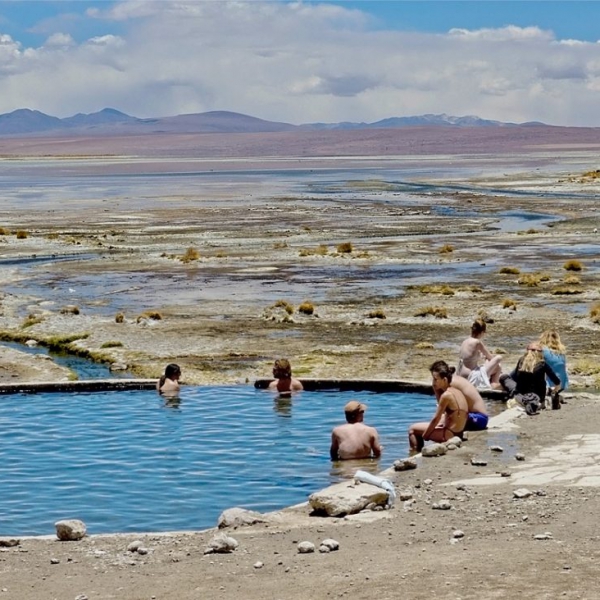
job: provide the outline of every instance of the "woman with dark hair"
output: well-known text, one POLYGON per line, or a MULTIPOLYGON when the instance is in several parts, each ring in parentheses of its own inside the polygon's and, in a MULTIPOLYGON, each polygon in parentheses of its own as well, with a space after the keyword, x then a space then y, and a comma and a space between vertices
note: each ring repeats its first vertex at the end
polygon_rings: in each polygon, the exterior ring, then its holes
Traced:
POLYGON ((491 354, 484 344, 482 339, 486 331, 486 324, 483 320, 479 319, 472 324, 471 331, 471 336, 462 342, 459 353, 459 361, 458 374, 468 380, 476 387, 480 389, 502 389, 499 380, 501 372, 501 356, 491 354), (479 361, 480 354, 486 359, 484 364, 480 366, 479 361))
POLYGON ((409 441, 411 450, 419 451, 423 448, 425 441, 444 442, 456 436, 461 437, 466 426, 469 412, 467 401, 464 394, 458 389, 451 386, 455 369, 449 366, 443 361, 437 361, 431 365, 430 369, 432 376, 432 386, 437 399, 437 410, 429 423, 421 422, 412 424, 409 429, 409 441))
POLYGON ((179 392, 180 388, 179 380, 181 375, 181 369, 177 364, 171 363, 166 366, 164 375, 159 380, 157 383, 157 390, 162 394, 168 394, 170 395, 179 392))

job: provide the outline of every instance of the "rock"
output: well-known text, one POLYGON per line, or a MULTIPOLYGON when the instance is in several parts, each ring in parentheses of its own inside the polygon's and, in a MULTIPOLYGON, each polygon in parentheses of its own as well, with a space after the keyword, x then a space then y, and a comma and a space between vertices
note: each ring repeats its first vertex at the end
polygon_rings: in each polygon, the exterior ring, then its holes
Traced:
POLYGON ((490 451, 495 452, 501 453, 504 451, 502 447, 497 445, 493 445, 495 446, 490 446, 490 451))
POLYGON ((144 547, 140 547, 137 549, 137 553, 140 555, 147 555, 149 552, 148 548, 144 547))
POLYGON ((500 472, 500 476, 504 478, 509 477, 511 477, 511 472, 506 470, 500 472))
POLYGON ((59 540, 64 541, 77 541, 82 539, 86 534, 87 529, 85 524, 83 521, 75 519, 69 519, 55 522, 56 534, 59 540))
POLYGON ((363 510, 370 504, 385 506, 388 500, 388 492, 378 487, 366 483, 362 483, 355 485, 351 482, 346 481, 341 483, 333 485, 320 491, 314 493, 309 496, 309 502, 313 510, 318 513, 325 514, 329 516, 341 516, 358 513, 363 510))
POLYGON ((439 444, 435 443, 437 444, 432 444, 424 446, 421 453, 423 457, 435 457, 445 455, 448 451, 445 444, 439 444))
POLYGON ((525 459, 525 455, 521 453, 517 453, 516 455, 515 453, 515 459, 518 461, 524 461, 525 459))
POLYGON ((38 346, 38 342, 36 340, 30 339, 25 342, 25 345, 29 347, 36 347, 38 346))
POLYGON ((319 552, 322 553, 330 553, 331 551, 332 550, 328 547, 323 545, 320 545, 319 548, 319 552))
POLYGON ((461 447, 464 440, 457 436, 455 436, 451 438, 446 442, 445 441, 446 446, 454 445, 456 447, 461 447))
POLYGON ((77 596, 76 595, 75 600, 88 600, 88 598, 85 594, 81 594, 77 596))
POLYGON ((20 540, 15 538, 0 538, 0 547, 14 547, 20 545, 20 540))
POLYGON ((217 553, 232 553, 238 546, 238 542, 234 538, 230 537, 223 533, 217 533, 210 541, 208 545, 204 550, 204 554, 217 553))
POLYGON ((462 530, 455 530, 452 535, 453 535, 453 538, 458 539, 463 538, 465 534, 464 533, 462 530))
POLYGON ((311 553, 315 552, 315 546, 312 542, 308 541, 304 541, 299 543, 298 542, 297 549, 298 553, 311 553))
POLYGON ((513 495, 515 498, 522 499, 530 497, 533 493, 531 491, 525 488, 520 488, 518 489, 513 491, 513 495))
POLYGON ((450 443, 446 443, 446 447, 448 451, 453 451, 459 448, 458 447, 458 446, 454 444, 450 443))
POLYGON ((50 561, 51 564, 54 565, 60 564, 60 559, 56 558, 51 558, 50 561))
POLYGON ((222 512, 218 519, 217 525, 219 529, 249 525, 266 522, 267 519, 260 513, 239 507, 233 507, 222 512))
POLYGON ((429 478, 428 478, 423 481, 424 486, 425 485, 431 485, 433 482, 433 480, 429 478))
POLYGON ((113 371, 126 371, 128 367, 129 366, 125 363, 119 362, 115 362, 110 364, 109 370, 112 372, 113 371))
POLYGON ((329 548, 330 551, 335 551, 339 550, 339 542, 333 539, 329 538, 327 538, 321 542, 321 546, 325 546, 325 547, 329 548))
POLYGON ((471 458, 470 464, 473 466, 487 466, 488 462, 486 460, 478 458, 471 458))
POLYGON ((399 459, 394 462, 393 465, 395 471, 403 471, 415 469, 417 468, 417 464, 411 457, 406 459, 399 459))
POLYGON ((258 561, 253 565, 254 569, 260 569, 264 567, 264 563, 260 561, 258 561))
POLYGON ((453 507, 449 500, 445 499, 443 499, 438 502, 432 504, 432 509, 437 510, 449 510, 453 507))
POLYGON ((462 491, 466 491, 467 489, 467 488, 466 484, 462 483, 457 483, 456 485, 456 489, 462 491))
POLYGON ((545 532, 547 533, 539 534, 535 535, 534 538, 536 540, 542 541, 552 539, 552 534, 549 532, 545 532))
POLYGON ((132 552, 137 552, 139 548, 143 547, 143 542, 139 540, 136 540, 132 542, 127 546, 127 551, 132 552))
POLYGON ((400 501, 404 501, 411 500, 413 497, 413 493, 409 490, 400 490, 398 494, 398 498, 400 501))

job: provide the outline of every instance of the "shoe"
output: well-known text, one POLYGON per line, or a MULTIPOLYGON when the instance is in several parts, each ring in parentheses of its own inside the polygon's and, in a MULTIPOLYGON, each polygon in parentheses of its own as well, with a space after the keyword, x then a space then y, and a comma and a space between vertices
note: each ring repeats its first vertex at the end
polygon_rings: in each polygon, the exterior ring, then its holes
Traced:
POLYGON ((552 409, 555 410, 561 409, 561 401, 560 396, 558 392, 551 393, 552 409))

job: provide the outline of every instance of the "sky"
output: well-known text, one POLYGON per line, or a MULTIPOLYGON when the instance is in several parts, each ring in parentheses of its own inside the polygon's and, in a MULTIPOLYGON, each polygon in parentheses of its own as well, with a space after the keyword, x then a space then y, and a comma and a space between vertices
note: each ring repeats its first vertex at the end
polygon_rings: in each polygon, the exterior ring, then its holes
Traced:
POLYGON ((59 117, 95 112, 108 106, 141 118, 221 110, 238 112, 269 120, 293 123, 354 121, 373 122, 384 118, 428 114, 469 115, 509 122, 540 121, 556 125, 600 127, 600 1, 461 1, 339 1, 237 0, 14 1, 0 0, 0 114, 26 107, 59 117))

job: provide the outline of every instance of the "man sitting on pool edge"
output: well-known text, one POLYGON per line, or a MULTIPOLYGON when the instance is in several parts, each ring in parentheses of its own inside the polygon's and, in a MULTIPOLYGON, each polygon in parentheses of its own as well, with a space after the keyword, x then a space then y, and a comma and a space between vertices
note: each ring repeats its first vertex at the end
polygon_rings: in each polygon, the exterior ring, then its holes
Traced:
POLYGON ((344 411, 347 423, 333 428, 330 451, 331 460, 363 459, 372 457, 377 458, 381 456, 382 449, 380 445, 378 433, 376 429, 363 423, 364 416, 367 406, 353 399, 345 405, 344 411))

